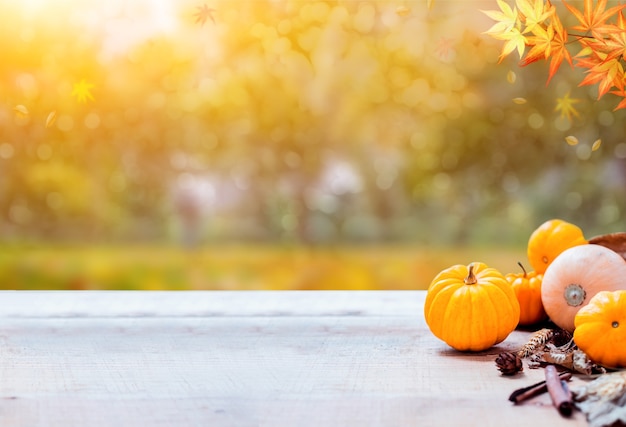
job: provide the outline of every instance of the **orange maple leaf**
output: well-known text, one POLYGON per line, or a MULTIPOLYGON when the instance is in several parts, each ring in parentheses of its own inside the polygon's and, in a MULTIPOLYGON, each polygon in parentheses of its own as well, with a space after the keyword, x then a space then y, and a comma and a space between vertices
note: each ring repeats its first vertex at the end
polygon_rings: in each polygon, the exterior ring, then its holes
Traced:
POLYGON ((198 24, 199 23, 202 27, 206 22, 209 17, 213 23, 215 23, 215 19, 214 18, 213 13, 216 9, 210 8, 205 4, 201 5, 203 6, 199 6, 195 7, 199 10, 193 15, 196 17, 196 24, 198 24))
MULTIPOLYGON (((532 46, 526 57, 519 63, 522 67, 541 59, 550 59, 549 74, 546 84, 548 84, 559 68, 564 59, 572 66, 572 58, 566 46, 568 35, 561 22, 557 14, 552 13, 550 22, 545 29, 540 25, 536 25, 532 31, 534 36, 528 38, 528 45, 532 46)), ((547 6, 550 10, 555 11, 548 0, 547 6)))
POLYGON ((607 53, 607 59, 617 58, 619 57, 624 58, 626 55, 626 20, 623 15, 622 11, 619 11, 618 16, 617 25, 614 26, 614 30, 608 33, 608 37, 601 40, 596 40, 587 42, 587 45, 593 49, 594 48, 603 52, 607 53))
POLYGON ((540 59, 547 59, 551 53, 552 41, 554 37, 554 28, 552 24, 549 24, 546 29, 540 26, 536 26, 533 30, 533 36, 527 38, 527 45, 532 47, 525 57, 520 62, 520 66, 525 66, 534 62, 540 59))
POLYGON ((446 59, 450 53, 450 52, 453 48, 453 39, 444 38, 442 37, 437 43, 435 50, 440 59, 446 59))
POLYGON ((584 68, 589 68, 586 72, 587 75, 579 85, 580 86, 598 84, 598 100, 611 89, 614 87, 619 89, 624 88, 625 81, 624 70, 619 58, 607 58, 607 55, 601 52, 597 52, 587 59, 578 60, 577 66, 584 68))
POLYGON ((550 51, 552 56, 549 69, 549 74, 546 85, 548 84, 559 68, 564 59, 573 67, 571 55, 567 49, 568 34, 563 26, 558 16, 555 12, 552 17, 551 23, 554 33, 551 43, 551 49, 550 51))
POLYGON ((626 5, 617 5, 605 11, 607 0, 598 0, 594 9, 593 0, 584 0, 584 12, 569 4, 564 0, 563 3, 572 14, 577 18, 581 25, 571 27, 575 30, 578 30, 584 33, 591 33, 594 38, 598 39, 602 39, 604 34, 611 32, 613 29, 612 25, 606 23, 607 20, 626 6, 626 5))
POLYGON ((623 86, 617 90, 611 91, 612 94, 617 95, 622 97, 622 99, 619 104, 615 107, 613 111, 620 109, 626 108, 626 90, 623 86))

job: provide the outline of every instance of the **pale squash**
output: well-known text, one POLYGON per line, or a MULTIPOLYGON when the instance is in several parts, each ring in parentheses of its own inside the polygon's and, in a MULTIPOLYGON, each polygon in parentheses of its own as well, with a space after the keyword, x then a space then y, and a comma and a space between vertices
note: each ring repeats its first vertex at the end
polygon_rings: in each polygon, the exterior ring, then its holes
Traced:
POLYGON ((544 274, 542 285, 542 302, 548 316, 555 324, 564 329, 573 332, 575 328, 574 320, 577 312, 589 302, 591 298, 601 291, 612 291, 626 288, 626 261, 614 251, 603 246, 589 244, 572 247, 566 250, 556 257, 544 274))

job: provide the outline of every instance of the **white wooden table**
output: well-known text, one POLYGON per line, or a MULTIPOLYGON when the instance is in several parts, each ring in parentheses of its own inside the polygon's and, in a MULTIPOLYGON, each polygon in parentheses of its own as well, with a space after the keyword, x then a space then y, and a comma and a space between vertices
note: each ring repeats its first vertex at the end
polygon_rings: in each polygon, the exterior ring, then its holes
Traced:
POLYGON ((354 292, 70 292, 1 291, 0 296, 0 426, 118 427, 169 426, 471 426, 586 426, 584 416, 577 411, 571 419, 562 418, 551 405, 547 394, 516 407, 506 400, 511 391, 543 379, 543 370, 528 370, 515 377, 502 377, 493 364, 497 353, 513 349, 525 341, 529 333, 516 331, 502 344, 478 355, 455 352, 431 335, 423 319, 422 310, 425 295, 424 291, 354 292))

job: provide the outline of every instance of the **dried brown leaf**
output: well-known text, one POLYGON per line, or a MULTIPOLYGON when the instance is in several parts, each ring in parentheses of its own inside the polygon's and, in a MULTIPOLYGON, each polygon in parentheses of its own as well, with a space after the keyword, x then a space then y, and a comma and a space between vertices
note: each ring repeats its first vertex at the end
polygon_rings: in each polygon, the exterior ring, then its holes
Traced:
POLYGON ((53 111, 49 113, 46 120, 45 127, 47 128, 51 127, 54 123, 56 119, 56 111, 53 111))
POLYGON ((16 105, 14 108, 15 113, 19 116, 24 117, 29 115, 29 112, 26 106, 19 104, 21 105, 16 105))
POLYGON ((612 233, 596 236, 588 240, 589 244, 597 244, 608 248, 614 251, 620 255, 626 260, 626 232, 615 232, 617 233, 612 233))
POLYGON ((512 84, 515 83, 516 79, 516 73, 511 70, 509 70, 507 74, 507 81, 512 84))
POLYGON ((573 396, 576 406, 585 414, 590 427, 602 427, 626 425, 626 371, 621 371, 602 375, 593 381, 572 391, 573 396))
POLYGON ((396 10, 396 15, 404 17, 410 15, 411 11, 411 9, 406 6, 398 6, 396 10))

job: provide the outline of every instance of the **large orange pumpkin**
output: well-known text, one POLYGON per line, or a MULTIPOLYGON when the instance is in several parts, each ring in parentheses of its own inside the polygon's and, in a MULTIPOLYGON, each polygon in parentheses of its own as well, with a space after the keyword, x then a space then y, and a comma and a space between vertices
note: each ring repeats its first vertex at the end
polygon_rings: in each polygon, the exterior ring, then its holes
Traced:
POLYGON ((562 252, 571 247, 588 243, 583 234, 582 230, 577 226, 568 222, 558 219, 553 219, 545 222, 536 229, 531 235, 528 242, 527 251, 528 258, 532 267, 537 274, 543 274, 552 261, 562 252))
POLYGON ((541 297, 541 291, 543 275, 532 271, 528 273, 520 262, 519 264, 522 269, 522 273, 508 273, 505 277, 512 287, 515 293, 520 306, 520 314, 519 325, 533 325, 546 319, 547 315, 544 309, 541 297))
POLYGON ((578 310, 585 306, 595 294, 601 291, 610 291, 626 289, 626 261, 618 254, 612 250, 600 245, 590 244, 570 248, 562 252, 550 265, 543 276, 542 289, 542 299, 543 305, 550 319, 558 326, 573 333, 575 326, 574 320, 578 310))
POLYGON ((580 309, 576 315, 575 322, 574 341, 579 348, 587 354, 592 361, 611 368, 626 368, 626 289, 618 291, 601 291, 592 298, 587 305, 580 309))
POLYGON ((427 293, 424 310, 425 320, 434 335, 456 349, 462 351, 479 351, 484 350, 502 341, 514 330, 518 323, 520 310, 518 301, 511 286, 500 272, 479 262, 475 262, 468 265, 456 265, 442 271, 432 280, 427 293))

